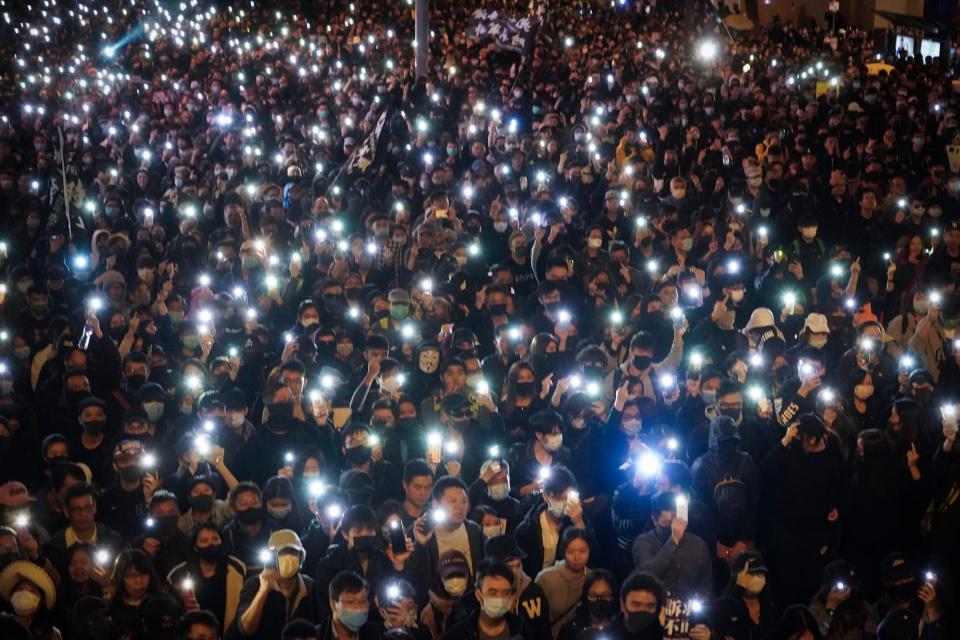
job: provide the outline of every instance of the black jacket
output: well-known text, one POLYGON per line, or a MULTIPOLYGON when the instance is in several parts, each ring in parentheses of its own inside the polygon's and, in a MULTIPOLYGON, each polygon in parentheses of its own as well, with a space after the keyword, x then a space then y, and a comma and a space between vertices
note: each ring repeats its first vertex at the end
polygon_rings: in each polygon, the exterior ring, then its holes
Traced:
MULTIPOLYGON (((479 629, 478 629, 480 610, 478 609, 473 615, 449 628, 442 638, 442 640, 479 640, 479 629)), ((509 640, 533 640, 534 637, 525 625, 520 617, 511 613, 507 613, 506 619, 509 629, 509 640)))
MULTIPOLYGON (((325 594, 331 580, 339 573, 343 571, 352 571, 364 577, 370 585, 370 593, 377 593, 378 585, 384 581, 399 575, 385 554, 378 550, 375 555, 369 556, 366 574, 363 570, 359 556, 348 549, 345 544, 334 544, 329 547, 326 555, 318 561, 315 573, 315 582, 319 591, 325 594)), ((318 601, 319 614, 321 619, 331 614, 328 600, 325 596, 318 601)), ((371 597, 371 608, 375 607, 371 597)))
MULTIPOLYGON (((435 581, 439 559, 439 551, 436 536, 432 536, 426 546, 417 544, 412 555, 407 561, 405 569, 406 576, 416 588, 418 606, 422 608, 428 601, 428 591, 435 581)), ((483 558, 483 550, 484 542, 482 530, 479 525, 470 520, 464 520, 470 551, 472 566, 475 572, 477 563, 483 558)))
MULTIPOLYGON (((540 516, 547 508, 547 504, 543 502, 530 510, 518 526, 514 534, 519 547, 528 554, 523 561, 524 572, 528 575, 535 576, 544 568, 544 552, 540 516)), ((574 525, 568 517, 563 517, 558 533, 558 540, 563 537, 563 532, 574 525)), ((592 528, 588 519, 584 516, 584 523, 587 531, 590 536, 590 549, 597 549, 592 528)))

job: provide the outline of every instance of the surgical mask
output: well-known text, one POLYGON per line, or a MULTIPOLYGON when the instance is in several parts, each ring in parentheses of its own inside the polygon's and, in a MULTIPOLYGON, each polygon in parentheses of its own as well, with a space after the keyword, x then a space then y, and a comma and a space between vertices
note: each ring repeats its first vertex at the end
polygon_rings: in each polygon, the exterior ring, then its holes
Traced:
POLYGON ((929 309, 929 305, 928 301, 921 299, 915 299, 913 305, 915 313, 921 315, 925 315, 929 309))
POLYGON ((490 499, 498 502, 504 500, 509 494, 509 485, 505 483, 488 486, 487 493, 490 499))
POLYGON ((40 596, 31 592, 25 590, 21 590, 15 592, 11 597, 10 602, 16 614, 20 616, 25 616, 35 614, 39 608, 41 601, 40 596))
POLYGON ((545 449, 552 452, 558 451, 562 446, 562 441, 563 439, 562 434, 549 434, 544 437, 542 443, 545 449))
POLYGON ((485 526, 482 528, 484 537, 488 539, 496 536, 501 534, 500 525, 493 525, 489 526, 485 526))
POLYGON ((281 520, 289 516, 292 512, 292 505, 285 506, 287 507, 277 508, 268 506, 267 509, 269 516, 275 520, 281 520))
POLYGON ((582 429, 586 427, 586 420, 582 417, 577 417, 571 419, 569 423, 572 428, 578 430, 582 429))
POLYGON ((338 609, 337 613, 340 623, 352 631, 356 632, 367 622, 368 616, 368 609, 352 610, 354 609, 345 609, 342 605, 338 604, 338 609))
POLYGON ((693 238, 684 238, 681 243, 681 250, 685 252, 689 252, 693 246, 693 238))
POLYGON ((505 221, 494 221, 493 226, 494 230, 498 233, 502 233, 506 231, 509 225, 509 223, 505 221))
POLYGON ((548 509, 551 514, 558 519, 563 517, 565 509, 566 503, 563 499, 558 501, 548 501, 548 509))
POLYGON ((499 619, 506 615, 510 607, 510 600, 506 598, 488 598, 484 597, 482 608, 484 614, 488 617, 494 619, 499 619))
POLYGON ((350 343, 343 342, 345 343, 337 343, 336 348, 337 354, 343 357, 347 357, 351 355, 353 351, 353 345, 350 343))
POLYGON ((164 403, 160 402, 147 402, 142 405, 150 422, 155 422, 163 416, 165 407, 164 403))
POLYGON ((245 416, 241 413, 228 413, 227 417, 227 421, 228 425, 234 428, 238 428, 242 426, 245 421, 245 416))
POLYGON ((396 376, 389 376, 381 379, 380 384, 380 388, 385 391, 389 393, 393 393, 397 391, 400 387, 399 378, 396 376))
MULTIPOLYGON (((301 564, 299 554, 296 555, 287 553, 279 556, 277 562, 278 572, 282 578, 290 578, 294 576, 299 572, 301 564)), ((359 624, 362 626, 362 622, 359 624)))
POLYGON ((195 335, 185 335, 182 339, 183 344, 186 349, 193 350, 197 349, 199 346, 199 337, 195 335))
POLYGON ((588 238, 588 245, 590 248, 599 249, 603 244, 602 238, 588 238))
POLYGON ((465 593, 467 586, 467 578, 455 577, 443 580, 443 587, 448 594, 454 597, 459 597, 465 593))
POLYGON ((642 421, 638 419, 632 419, 628 420, 623 420, 622 424, 624 432, 628 435, 632 437, 639 433, 642 427, 642 421))

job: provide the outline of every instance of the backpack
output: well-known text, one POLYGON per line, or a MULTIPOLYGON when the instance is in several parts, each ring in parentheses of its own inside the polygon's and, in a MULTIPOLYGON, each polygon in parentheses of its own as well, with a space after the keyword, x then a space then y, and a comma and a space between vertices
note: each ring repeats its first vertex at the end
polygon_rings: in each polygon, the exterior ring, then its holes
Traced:
POLYGON ((722 479, 715 484, 713 493, 718 517, 718 538, 723 540, 736 538, 749 513, 750 505, 748 490, 742 479, 745 456, 740 456, 737 470, 735 474, 726 473, 722 479))

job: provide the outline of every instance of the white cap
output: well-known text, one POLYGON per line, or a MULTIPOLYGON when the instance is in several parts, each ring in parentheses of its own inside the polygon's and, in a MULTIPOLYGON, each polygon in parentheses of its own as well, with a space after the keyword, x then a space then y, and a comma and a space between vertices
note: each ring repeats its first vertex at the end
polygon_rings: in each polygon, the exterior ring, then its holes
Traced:
POLYGON ((830 333, 826 316, 824 314, 816 313, 810 313, 806 318, 804 324, 804 328, 810 332, 815 333, 830 333))
POLYGON ((772 312, 769 308, 759 307, 752 312, 747 324, 741 332, 745 334, 754 329, 775 326, 774 316, 772 312))

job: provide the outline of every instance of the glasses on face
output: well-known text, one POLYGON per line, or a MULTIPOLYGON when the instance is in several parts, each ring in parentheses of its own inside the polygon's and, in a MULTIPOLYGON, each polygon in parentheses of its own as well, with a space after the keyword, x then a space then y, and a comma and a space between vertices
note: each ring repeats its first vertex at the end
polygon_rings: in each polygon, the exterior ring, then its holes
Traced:
POLYGON ((718 407, 722 410, 725 409, 736 410, 740 410, 743 406, 742 402, 737 403, 719 403, 718 407))
POLYGON ((95 510, 95 505, 91 504, 86 505, 69 505, 68 510, 72 513, 76 513, 80 514, 91 513, 95 510))

